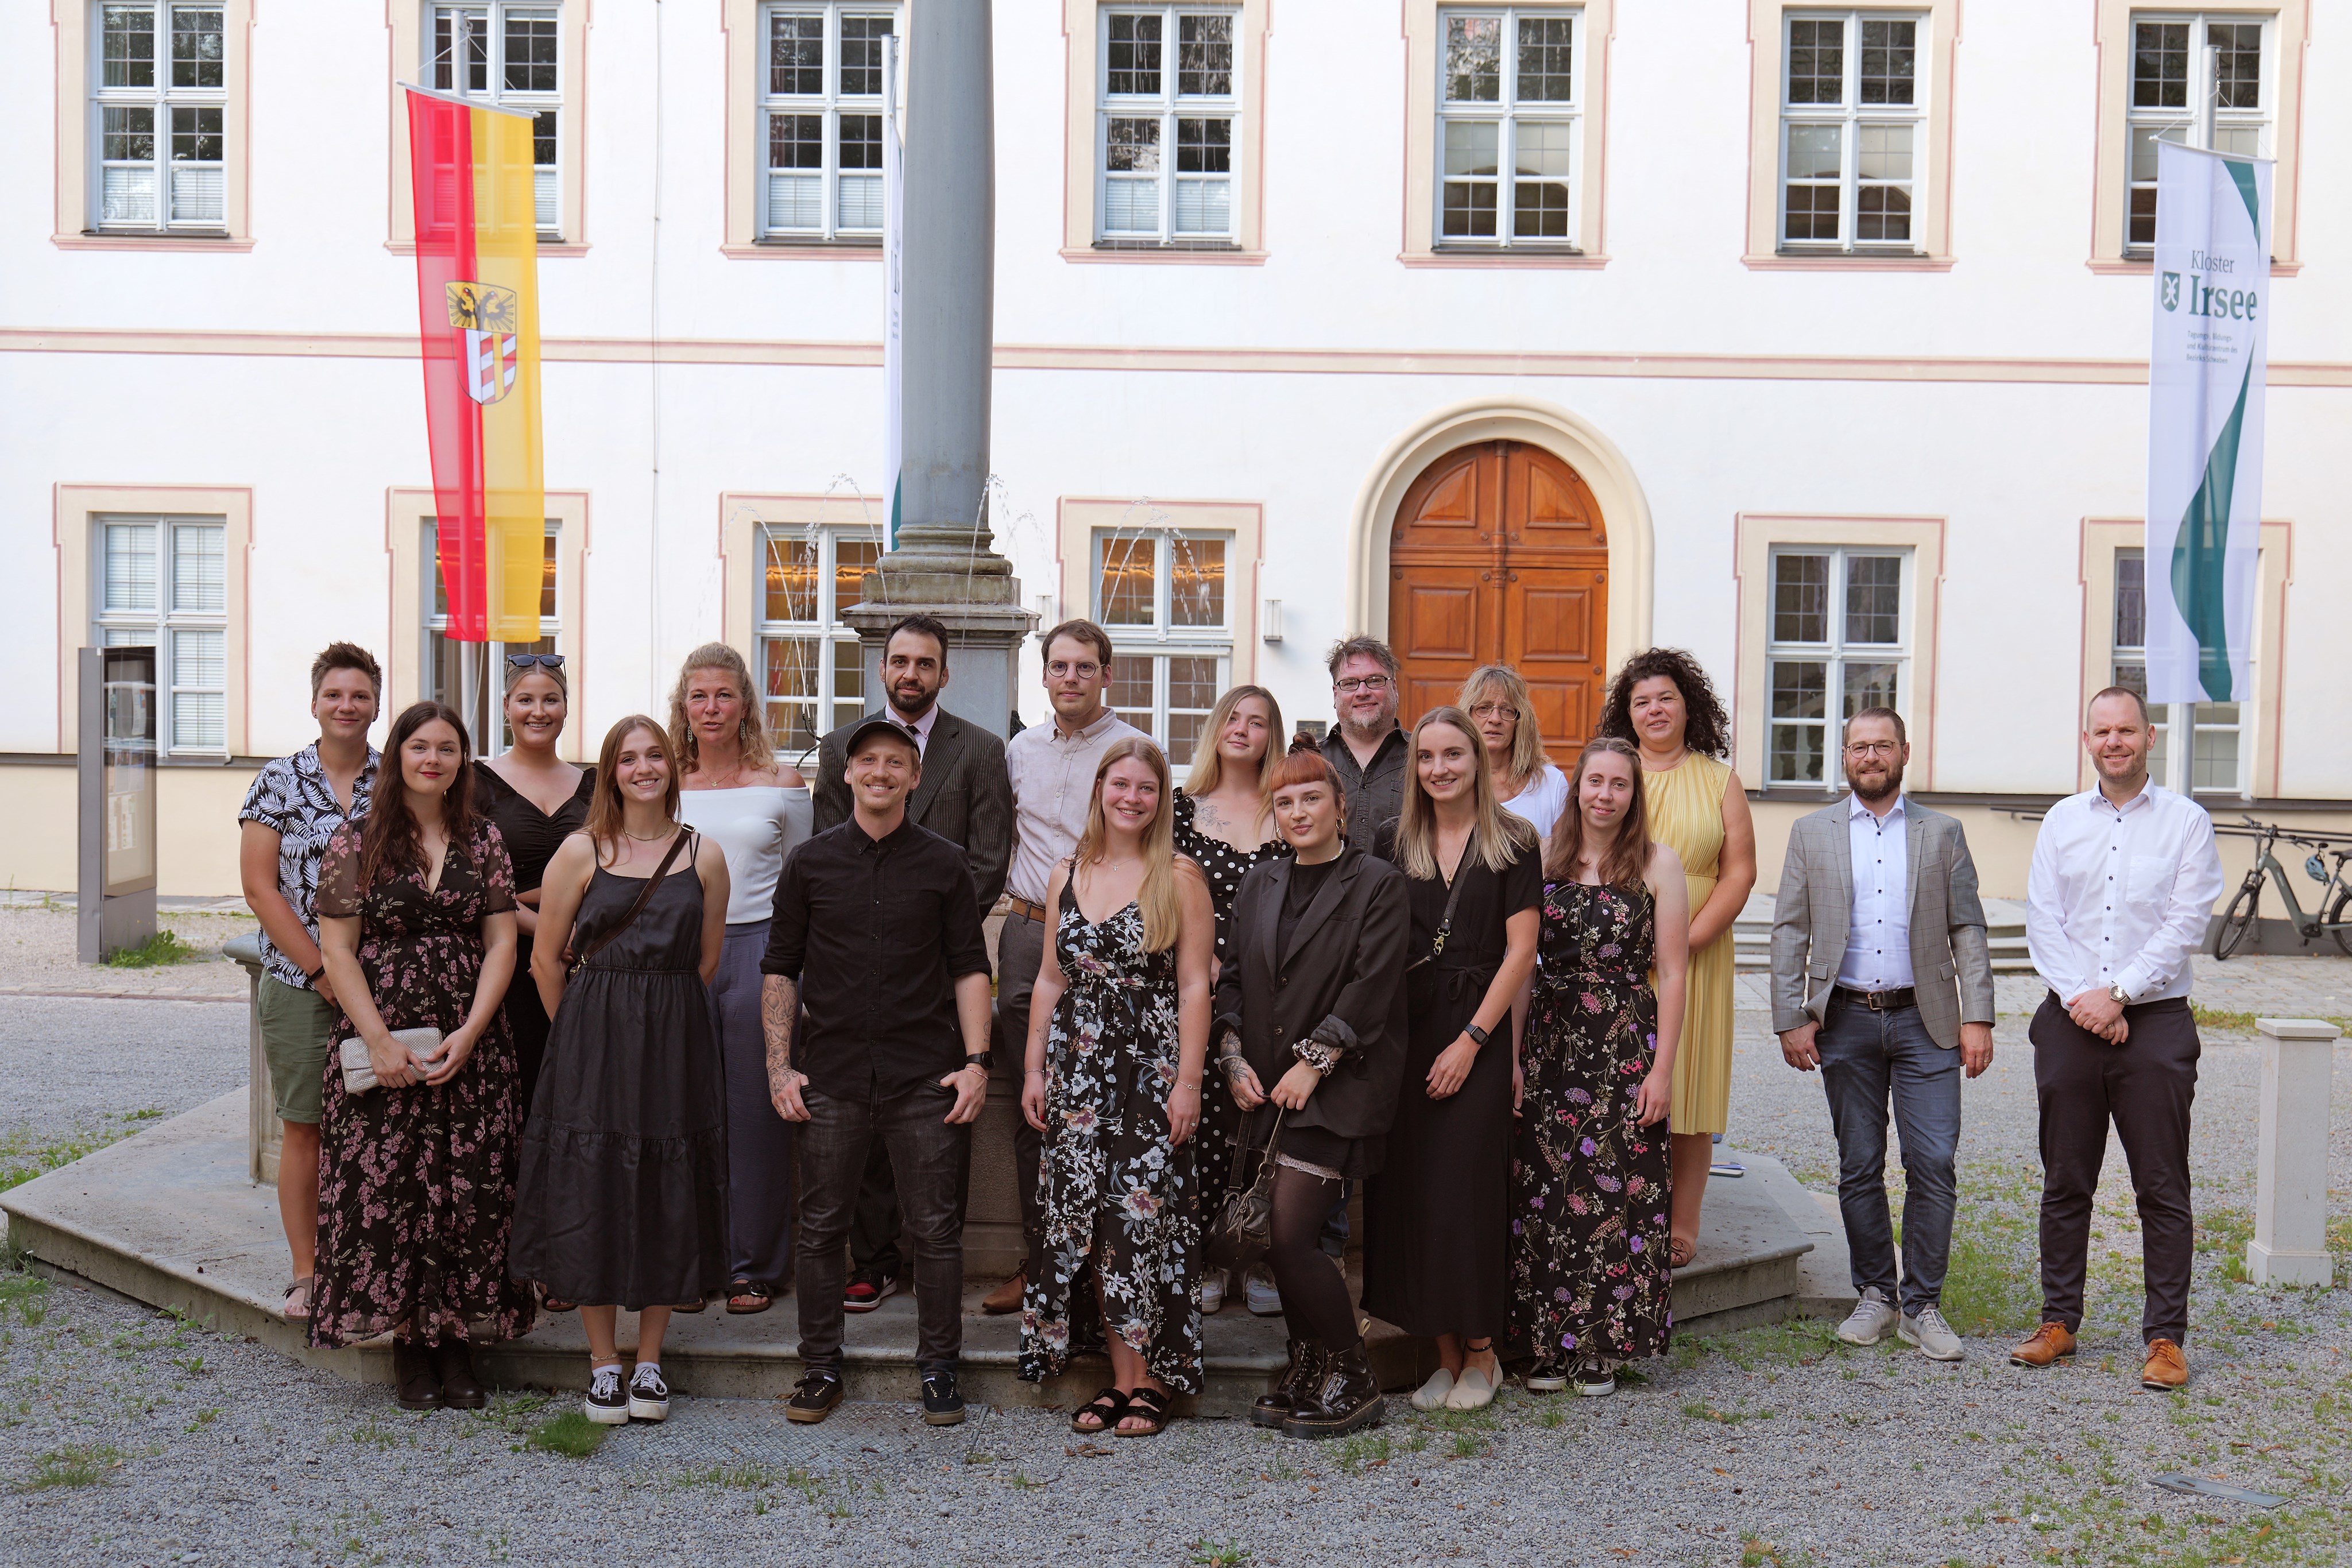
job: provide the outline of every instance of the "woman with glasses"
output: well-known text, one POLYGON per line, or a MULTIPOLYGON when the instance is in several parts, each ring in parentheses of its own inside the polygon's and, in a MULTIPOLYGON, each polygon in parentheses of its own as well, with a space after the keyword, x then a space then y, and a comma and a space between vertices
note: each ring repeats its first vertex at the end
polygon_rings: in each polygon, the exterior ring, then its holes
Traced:
POLYGON ((1456 703, 1477 727, 1497 804, 1530 823, 1540 839, 1548 840, 1569 796, 1568 779, 1547 756, 1529 687, 1522 676, 1508 665, 1492 664, 1475 669, 1461 686, 1456 703))
MULTIPOLYGON (((791 1278, 795 1176, 792 1127, 777 1113, 771 1097, 759 998, 775 891, 785 857, 813 831, 814 807, 802 774, 774 757, 758 687, 742 656, 729 644, 714 642, 692 651, 682 667, 670 701, 668 740, 680 769, 681 821, 722 848, 730 874, 726 927, 718 970, 709 986, 726 1078, 731 1270, 726 1311, 740 1315, 766 1312, 791 1278)), ((703 1302, 680 1303, 680 1311, 700 1312, 703 1302)))

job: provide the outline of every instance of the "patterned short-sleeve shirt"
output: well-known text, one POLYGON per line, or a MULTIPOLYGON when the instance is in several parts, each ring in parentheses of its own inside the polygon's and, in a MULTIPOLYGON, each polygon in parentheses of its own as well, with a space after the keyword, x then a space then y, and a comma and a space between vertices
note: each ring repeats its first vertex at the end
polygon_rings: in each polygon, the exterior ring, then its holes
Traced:
MULTIPOLYGON (((267 763, 257 774, 240 810, 237 821, 257 822, 280 833, 278 889, 314 939, 318 932, 314 909, 321 858, 335 830, 365 815, 380 758, 372 747, 353 788, 350 812, 343 810, 322 768, 314 743, 296 754, 267 763)), ((309 976, 272 944, 265 930, 258 941, 266 973, 285 985, 310 989, 309 976)))

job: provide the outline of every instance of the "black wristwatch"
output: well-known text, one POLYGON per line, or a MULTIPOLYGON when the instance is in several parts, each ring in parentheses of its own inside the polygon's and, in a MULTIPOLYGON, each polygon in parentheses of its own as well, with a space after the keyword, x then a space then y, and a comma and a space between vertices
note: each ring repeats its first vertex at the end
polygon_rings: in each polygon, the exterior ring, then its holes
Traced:
POLYGON ((322 963, 316 970, 305 971, 306 980, 314 986, 324 974, 326 966, 322 963))
POLYGON ((1464 1032, 1478 1045, 1482 1047, 1487 1043, 1490 1038, 1490 1032, 1473 1022, 1465 1027, 1464 1032))
POLYGON ((990 1075, 991 1056, 987 1053, 968 1054, 964 1059, 963 1066, 967 1069, 976 1067, 982 1071, 985 1079, 990 1075))

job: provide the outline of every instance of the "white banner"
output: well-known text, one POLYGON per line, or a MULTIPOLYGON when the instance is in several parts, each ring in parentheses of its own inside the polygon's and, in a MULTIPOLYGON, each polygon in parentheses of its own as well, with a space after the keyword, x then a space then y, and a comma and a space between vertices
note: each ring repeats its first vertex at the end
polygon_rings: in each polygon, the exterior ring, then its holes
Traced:
POLYGON ((899 526, 902 494, 901 475, 903 443, 902 402, 903 348, 902 343, 903 152, 897 110, 898 37, 885 35, 884 73, 883 156, 886 316, 884 334, 885 414, 884 491, 887 503, 886 549, 896 549, 899 526))
POLYGON ((2153 703, 2242 701, 2250 697, 2248 661, 2255 610, 2269 305, 2272 162, 2200 151, 2159 141, 2145 567, 2147 697, 2153 703))

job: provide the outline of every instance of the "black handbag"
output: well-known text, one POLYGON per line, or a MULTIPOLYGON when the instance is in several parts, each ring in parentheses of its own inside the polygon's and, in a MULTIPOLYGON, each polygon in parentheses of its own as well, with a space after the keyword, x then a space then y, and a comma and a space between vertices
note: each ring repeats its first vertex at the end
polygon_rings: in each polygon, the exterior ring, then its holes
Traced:
POLYGON ((1240 1273, 1256 1262, 1269 1251, 1272 1189, 1283 1112, 1279 1107, 1264 1149, 1237 1148, 1234 1156, 1233 1185, 1221 1211, 1209 1228, 1204 1249, 1211 1267, 1240 1273), (1254 1157, 1259 1161, 1258 1168, 1245 1186, 1241 1180, 1245 1160, 1254 1157))

